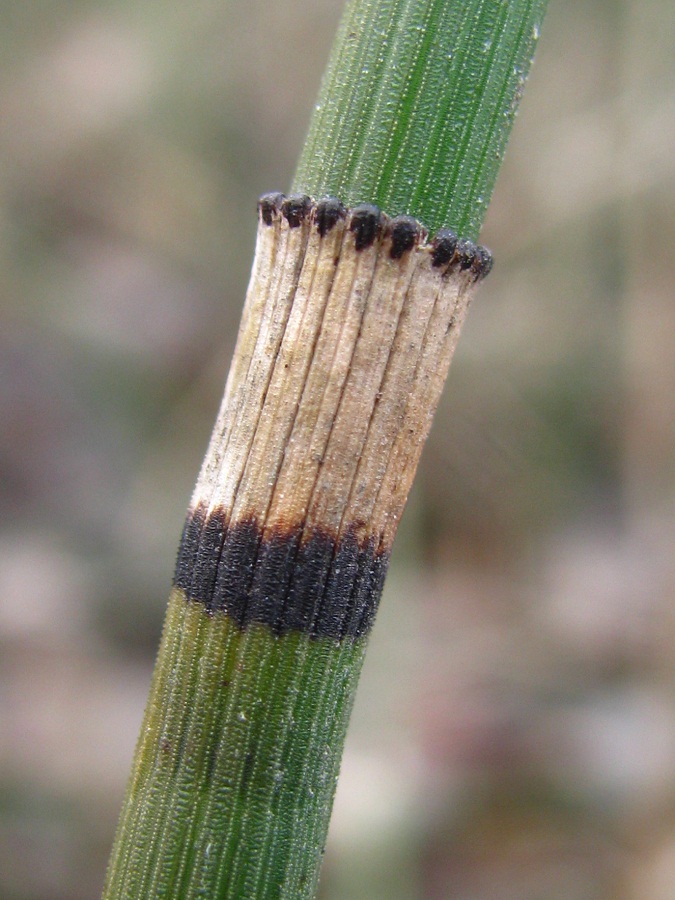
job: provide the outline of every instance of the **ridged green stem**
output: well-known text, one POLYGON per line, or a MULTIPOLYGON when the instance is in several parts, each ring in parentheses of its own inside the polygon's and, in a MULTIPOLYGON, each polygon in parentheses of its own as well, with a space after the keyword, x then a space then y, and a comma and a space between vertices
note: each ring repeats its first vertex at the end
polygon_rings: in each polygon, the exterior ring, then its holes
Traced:
POLYGON ((129 787, 113 852, 104 896, 108 898, 234 898, 312 897, 315 892, 342 746, 365 648, 365 640, 344 642, 340 647, 328 640, 314 640, 297 633, 277 639, 263 626, 252 626, 243 633, 225 615, 209 616, 199 604, 187 603, 179 591, 172 592, 164 634, 129 787))
POLYGON ((420 219, 431 231, 449 226, 462 236, 476 240, 486 212, 538 38, 548 0, 350 0, 328 66, 292 187, 316 197, 333 194, 349 205, 371 201, 391 215, 410 214, 420 219))

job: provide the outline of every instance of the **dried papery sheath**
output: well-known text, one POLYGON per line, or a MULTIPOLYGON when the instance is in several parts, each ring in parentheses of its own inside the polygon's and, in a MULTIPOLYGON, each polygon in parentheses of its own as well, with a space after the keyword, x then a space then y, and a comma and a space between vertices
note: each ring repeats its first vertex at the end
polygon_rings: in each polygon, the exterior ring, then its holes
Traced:
POLYGON ((192 501, 179 554, 174 584, 188 599, 232 618, 241 629, 255 621, 282 635, 292 630, 335 639, 365 635, 372 621, 394 536, 469 303, 492 258, 486 250, 445 231, 429 242, 421 225, 409 216, 390 219, 371 205, 345 210, 338 200, 276 195, 261 198, 256 255, 241 328, 224 400, 192 501))
POLYGON ((214 432, 191 502, 180 545, 166 626, 104 896, 108 898, 168 897, 297 898, 314 896, 346 727, 369 633, 378 605, 394 536, 469 303, 492 260, 487 251, 444 231, 430 241, 420 223, 409 217, 389 218, 371 204, 347 209, 337 200, 271 194, 260 199, 256 253, 236 348, 214 432))

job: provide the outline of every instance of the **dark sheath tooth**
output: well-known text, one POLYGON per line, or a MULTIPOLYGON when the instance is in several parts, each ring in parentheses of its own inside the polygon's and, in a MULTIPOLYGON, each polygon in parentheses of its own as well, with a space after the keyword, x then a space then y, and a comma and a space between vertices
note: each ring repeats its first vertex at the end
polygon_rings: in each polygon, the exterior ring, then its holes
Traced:
POLYGON ((372 246, 381 233, 384 217, 378 206, 367 204, 353 207, 349 229, 355 236, 355 248, 360 251, 372 246))
POLYGON ((282 213, 287 220, 290 227, 295 228, 300 226, 312 209, 312 201, 308 196, 301 194, 295 194, 287 197, 283 200, 281 208, 282 213))
POLYGON ((347 211, 343 204, 337 198, 329 197, 318 201, 315 209, 314 216, 318 232, 322 237, 329 233, 338 221, 346 217, 347 211))
POLYGON ((476 246, 471 240, 463 239, 458 241, 456 252, 456 255, 460 270, 464 270, 468 269, 472 266, 476 250, 476 246))
POLYGON ((485 278, 491 270, 493 265, 493 258, 491 252, 486 248, 481 245, 477 246, 472 266, 472 270, 475 274, 477 280, 485 278))
POLYGON ((285 195, 279 192, 273 192, 262 195, 258 202, 258 209, 264 223, 269 226, 272 225, 275 217, 280 211, 285 195))
POLYGON ((407 251, 411 250, 419 239, 421 232, 421 226, 417 220, 408 216, 400 216, 391 220, 389 226, 391 238, 391 244, 390 255, 392 259, 400 259, 407 251))
POLYGON ((458 239, 453 231, 446 229, 441 229, 435 236, 432 243, 432 263, 434 267, 440 267, 448 265, 454 256, 458 243, 458 239))

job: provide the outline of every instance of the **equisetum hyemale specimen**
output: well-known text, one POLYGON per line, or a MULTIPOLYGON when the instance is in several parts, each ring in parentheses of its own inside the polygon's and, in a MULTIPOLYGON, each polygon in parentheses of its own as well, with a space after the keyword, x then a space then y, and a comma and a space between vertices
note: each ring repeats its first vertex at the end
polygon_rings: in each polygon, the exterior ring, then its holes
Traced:
POLYGON ((489 252, 465 237, 478 235, 529 65, 547 0, 349 0, 294 184, 306 193, 265 195, 259 202, 256 251, 240 331, 220 411, 185 523, 160 651, 104 890, 106 900, 310 898, 315 895, 344 739, 368 637, 375 616, 397 527, 469 304, 492 262, 489 252), (442 229, 430 235, 415 217, 384 213, 413 213, 434 227, 454 221, 465 236, 442 229), (434 163, 442 168, 442 179, 434 182, 434 163), (409 176, 419 162, 420 181, 409 176))

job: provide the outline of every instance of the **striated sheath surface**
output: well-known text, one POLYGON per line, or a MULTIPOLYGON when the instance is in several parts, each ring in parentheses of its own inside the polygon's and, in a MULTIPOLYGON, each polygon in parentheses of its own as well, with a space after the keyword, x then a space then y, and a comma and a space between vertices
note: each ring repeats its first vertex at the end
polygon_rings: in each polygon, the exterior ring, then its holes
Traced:
POLYGON ((209 613, 226 613, 243 629, 253 622, 269 626, 276 635, 293 631, 338 639, 366 634, 372 623, 397 527, 466 312, 478 281, 489 271, 492 259, 486 250, 443 231, 430 241, 420 223, 407 216, 390 219, 371 204, 347 210, 338 200, 271 194, 260 199, 257 250, 233 363, 209 449, 193 495, 178 556, 174 585, 191 601, 201 603, 209 613))

